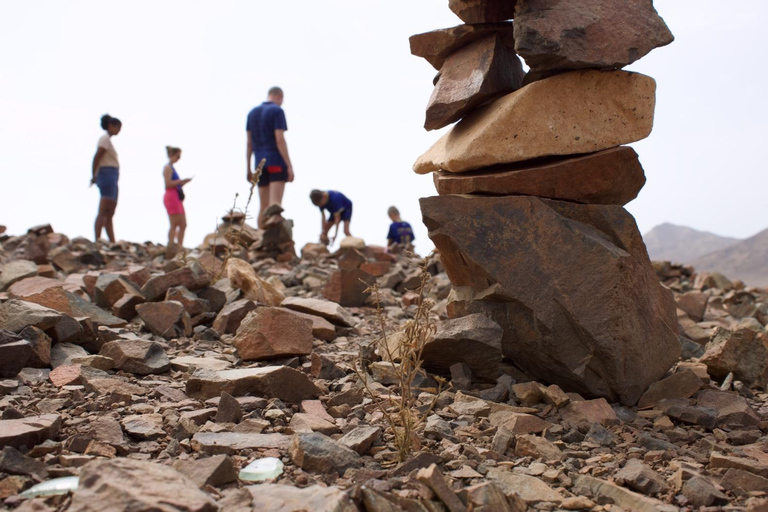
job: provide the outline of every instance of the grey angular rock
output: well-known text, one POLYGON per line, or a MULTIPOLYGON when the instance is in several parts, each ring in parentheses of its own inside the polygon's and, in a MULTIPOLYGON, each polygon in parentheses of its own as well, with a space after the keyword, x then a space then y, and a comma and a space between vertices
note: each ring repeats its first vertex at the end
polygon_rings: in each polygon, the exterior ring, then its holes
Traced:
POLYGON ((342 476, 347 469, 360 467, 362 463, 358 454, 351 449, 338 443, 325 435, 318 433, 302 433, 294 435, 291 445, 290 454, 292 461, 298 466, 307 471, 326 473, 335 472, 342 476))
POLYGON ((16 376, 25 366, 33 351, 32 344, 28 341, 7 330, 0 329, 0 378, 11 378, 16 376))
POLYGON ((16 334, 28 326, 34 326, 44 331, 55 326, 61 319, 65 315, 52 309, 32 303, 15 299, 12 299, 0 304, 0 327, 16 334))
POLYGON ((196 370, 187 382, 186 389, 187 394, 192 397, 206 399, 220 396, 222 392, 226 392, 235 397, 249 395, 279 398, 292 403, 298 403, 306 399, 316 398, 320 395, 320 391, 309 379, 304 373, 287 367, 272 366, 268 367, 227 370, 215 372, 208 370, 196 370))
POLYGON ((497 197, 441 196, 421 200, 423 218, 454 287, 464 287, 465 295, 452 305, 453 316, 484 312, 504 329, 502 353, 530 376, 568 390, 634 405, 650 384, 659 380, 679 357, 680 347, 676 332, 675 306, 670 292, 659 284, 634 219, 620 206, 584 205, 526 197, 497 197), (515 261, 515 272, 509 272, 509 261, 515 261))
POLYGON ((583 68, 596 69, 621 68, 641 58, 655 48, 669 44, 675 39, 663 20, 654 9, 652 0, 631 0, 615 3, 598 0, 518 0, 514 25, 515 45, 518 54, 522 56, 533 72, 570 70, 583 68))
POLYGON ((424 361, 424 366, 428 371, 445 375, 450 375, 450 367, 457 363, 465 363, 471 369, 476 380, 495 382, 499 375, 499 364, 501 360, 503 329, 495 322, 483 314, 472 314, 463 317, 441 322, 436 332, 428 338, 423 348, 422 357, 424 361))
POLYGON ((218 512, 219 508, 211 498, 197 487, 194 483, 171 467, 155 463, 124 458, 108 460, 98 460, 90 462, 81 469, 79 486, 74 494, 68 512, 102 512, 106 510, 127 512, 132 511, 175 512, 218 512))
POLYGON ((161 345, 157 342, 135 339, 137 340, 124 340, 108 342, 101 348, 100 355, 111 358, 115 361, 115 367, 122 370, 139 375, 160 374, 170 370, 170 361, 161 345))
POLYGON ((6 291, 9 286, 22 279, 29 277, 33 277, 38 275, 38 267, 35 262, 27 260, 15 260, 0 266, 0 292, 6 291))

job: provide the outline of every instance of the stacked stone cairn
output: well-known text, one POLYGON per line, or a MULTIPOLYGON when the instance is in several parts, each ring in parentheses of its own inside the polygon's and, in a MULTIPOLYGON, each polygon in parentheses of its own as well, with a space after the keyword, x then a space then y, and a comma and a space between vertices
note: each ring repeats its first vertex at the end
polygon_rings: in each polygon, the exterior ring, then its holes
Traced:
POLYGON ((432 173, 439 196, 420 199, 423 218, 455 289, 448 308, 451 318, 482 312, 503 327, 502 356, 531 378, 560 385, 564 389, 634 405, 651 383, 660 380, 680 356, 675 307, 671 292, 659 285, 635 220, 622 206, 636 197, 646 180, 635 150, 625 145, 649 136, 653 124, 656 84, 650 76, 620 70, 656 48, 673 42, 673 36, 649 0, 450 0, 449 6, 466 24, 410 37, 411 51, 439 69, 426 114, 425 129, 438 129, 459 121, 415 162, 414 170, 421 174, 432 173), (519 56, 531 69, 525 74, 519 56))
POLYGON ((216 232, 208 235, 204 241, 203 248, 211 250, 216 257, 223 257, 227 252, 242 258, 257 259, 272 258, 279 262, 289 262, 296 259, 295 244, 292 237, 293 227, 293 220, 283 218, 284 209, 279 205, 272 205, 263 212, 265 229, 255 229, 248 225, 245 214, 241 212, 230 212, 222 217, 222 222, 217 228, 216 232))

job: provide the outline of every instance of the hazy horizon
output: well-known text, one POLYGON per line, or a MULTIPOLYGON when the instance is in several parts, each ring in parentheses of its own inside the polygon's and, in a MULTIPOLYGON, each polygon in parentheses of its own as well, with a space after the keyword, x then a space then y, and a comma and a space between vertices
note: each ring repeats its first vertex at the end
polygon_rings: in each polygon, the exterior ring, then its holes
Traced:
MULTIPOLYGON (((58 232, 91 238, 99 194, 96 187, 88 187, 91 161, 100 135, 99 117, 106 112, 123 120, 123 132, 113 140, 121 161, 120 197, 114 227, 119 240, 166 242, 168 220, 162 203, 165 145, 181 146, 184 155, 177 168, 182 177, 195 177, 187 188, 187 246, 197 246, 231 206, 236 192, 245 197, 245 119, 249 110, 264 100, 269 86, 284 87, 288 143, 297 179, 286 187, 286 217, 294 219, 297 248, 318 238, 320 216, 307 197, 311 188, 339 189, 355 201, 352 232, 373 244, 384 244, 388 225, 387 208, 395 204, 416 230, 417 251, 426 253, 431 246, 418 207, 418 198, 435 195, 431 177, 414 175, 410 166, 443 132, 425 132, 422 125, 435 71, 425 60, 409 55, 408 36, 461 23, 442 0, 404 1, 265 2, 223 1, 215 5, 176 0, 161 2, 32 1, 0 5, 0 41, 7 50, 0 58, 0 169, 0 185, 6 193, 0 206, 0 222, 14 235, 36 224, 51 223, 58 232)), ((768 6, 760 3, 719 17, 716 1, 660 0, 654 4, 677 38, 671 45, 656 50, 627 69, 651 75, 658 82, 655 127, 649 138, 634 144, 649 180, 637 199, 627 206, 644 234, 664 221, 739 239, 751 236, 768 226, 762 215, 762 190, 768 188, 768 177, 761 173, 757 152, 768 108, 758 94, 765 72, 755 64, 765 44, 758 26, 768 6)))

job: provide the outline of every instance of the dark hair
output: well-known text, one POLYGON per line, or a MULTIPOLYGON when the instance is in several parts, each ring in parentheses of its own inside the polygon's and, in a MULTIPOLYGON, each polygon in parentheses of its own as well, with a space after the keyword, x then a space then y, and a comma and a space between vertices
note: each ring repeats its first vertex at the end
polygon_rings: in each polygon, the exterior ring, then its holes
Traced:
POLYGON ((268 96, 277 95, 282 96, 283 94, 283 90, 279 87, 275 86, 270 88, 268 92, 268 96))
POLYGON ((108 114, 106 114, 101 117, 101 122, 100 124, 102 129, 107 130, 108 126, 113 125, 120 125, 122 124, 120 120, 116 118, 112 117, 108 114))
POLYGON ((312 190, 310 194, 310 198, 313 204, 318 205, 324 196, 324 192, 320 190, 314 189, 316 190, 312 190))

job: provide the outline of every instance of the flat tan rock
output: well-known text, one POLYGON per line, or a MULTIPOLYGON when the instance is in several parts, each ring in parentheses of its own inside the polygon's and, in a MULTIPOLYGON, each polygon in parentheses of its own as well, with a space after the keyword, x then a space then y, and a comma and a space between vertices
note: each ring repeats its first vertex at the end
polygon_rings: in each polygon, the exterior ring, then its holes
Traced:
POLYGON ((494 165, 518 162, 549 156, 581 154, 595 152, 644 139, 651 133, 655 104, 655 80, 645 75, 621 71, 605 71, 585 70, 561 74, 528 85, 472 112, 442 137, 415 162, 414 171, 421 174, 443 170, 453 172, 464 172, 494 165))
POLYGON ((636 153, 631 147, 624 146, 572 158, 557 157, 539 162, 523 162, 463 173, 439 172, 433 177, 438 194, 525 195, 590 204, 607 204, 624 205, 636 198, 646 181, 643 169, 636 153))

